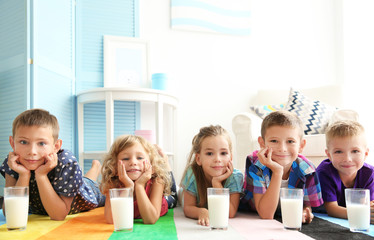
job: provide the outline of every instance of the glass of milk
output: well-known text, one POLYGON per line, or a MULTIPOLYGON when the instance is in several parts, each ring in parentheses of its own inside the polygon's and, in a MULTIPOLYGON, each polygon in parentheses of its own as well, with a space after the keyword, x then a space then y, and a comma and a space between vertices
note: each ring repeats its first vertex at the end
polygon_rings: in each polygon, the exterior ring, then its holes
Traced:
POLYGON ((113 220, 114 226, 114 231, 119 232, 132 232, 133 228, 134 215, 133 192, 133 188, 114 188, 109 190, 110 200, 113 220))
POLYGON ((370 225, 370 193, 369 189, 360 189, 346 188, 345 191, 345 196, 347 212, 350 231, 355 232, 365 232, 369 231, 370 225))
POLYGON ((211 230, 227 230, 228 228, 229 210, 230 198, 229 189, 227 188, 208 188, 207 191, 208 204, 209 218, 210 226, 211 230))
POLYGON ((285 229, 294 230, 301 230, 302 223, 303 205, 303 189, 280 188, 280 200, 282 219, 283 224, 285 229))
POLYGON ((8 231, 19 230, 25 230, 27 225, 28 218, 29 200, 29 186, 15 186, 13 187, 4 187, 4 202, 6 221, 8 231))

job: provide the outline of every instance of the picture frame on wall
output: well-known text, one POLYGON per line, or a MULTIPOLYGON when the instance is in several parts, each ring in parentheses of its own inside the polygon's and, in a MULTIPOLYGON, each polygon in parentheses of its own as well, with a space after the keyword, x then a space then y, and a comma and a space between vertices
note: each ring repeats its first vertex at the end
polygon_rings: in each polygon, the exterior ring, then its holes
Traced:
POLYGON ((118 36, 104 35, 104 87, 149 87, 148 72, 148 59, 149 45, 147 40, 129 37, 118 36))

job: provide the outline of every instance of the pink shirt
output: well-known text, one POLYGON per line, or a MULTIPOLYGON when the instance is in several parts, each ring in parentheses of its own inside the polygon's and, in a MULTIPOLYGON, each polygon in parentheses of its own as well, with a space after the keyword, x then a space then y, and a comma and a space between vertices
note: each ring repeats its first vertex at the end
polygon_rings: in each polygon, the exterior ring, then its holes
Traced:
MULTIPOLYGON (((160 215, 161 216, 165 215, 168 211, 168 204, 165 198, 163 196, 162 198, 162 204, 161 208, 160 215)), ((140 219, 141 217, 138 206, 137 200, 135 200, 134 203, 134 219, 140 219)), ((153 179, 151 179, 147 182, 145 190, 148 197, 150 197, 151 189, 151 187, 153 183, 153 179)))

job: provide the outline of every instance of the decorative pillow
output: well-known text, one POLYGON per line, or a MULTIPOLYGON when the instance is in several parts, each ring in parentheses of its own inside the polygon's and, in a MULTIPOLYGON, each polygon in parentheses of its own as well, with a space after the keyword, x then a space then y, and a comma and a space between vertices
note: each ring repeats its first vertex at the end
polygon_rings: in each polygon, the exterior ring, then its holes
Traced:
POLYGON ((252 106, 249 108, 261 118, 264 119, 266 116, 272 112, 283 109, 284 108, 284 104, 280 104, 276 105, 264 105, 252 106))
POLYGON ((329 121, 333 114, 337 109, 337 108, 324 103, 317 100, 313 100, 307 97, 298 91, 291 89, 289 97, 288 102, 285 107, 285 110, 296 113, 301 119, 304 125, 304 133, 307 135, 318 134, 322 134, 327 126, 329 121))

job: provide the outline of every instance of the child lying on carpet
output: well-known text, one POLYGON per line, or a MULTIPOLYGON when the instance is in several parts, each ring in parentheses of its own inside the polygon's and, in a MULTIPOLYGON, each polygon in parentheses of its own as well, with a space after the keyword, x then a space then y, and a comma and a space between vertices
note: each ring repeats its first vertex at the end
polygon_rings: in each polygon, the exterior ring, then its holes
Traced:
MULTIPOLYGON (((133 189, 134 193, 134 218, 141 218, 145 224, 154 224, 159 218, 168 212, 168 204, 167 200, 164 196, 170 194, 171 182, 171 176, 168 170, 168 165, 166 157, 158 147, 153 145, 140 136, 126 135, 122 135, 115 140, 111 147, 110 151, 105 157, 103 162, 101 190, 106 196, 104 215, 107 223, 113 223, 109 193, 109 189, 124 187, 133 189)), ((169 200, 176 202, 176 197, 169 200)))
POLYGON ((105 196, 101 194, 96 180, 100 172, 101 164, 97 161, 93 161, 92 168, 87 172, 86 176, 82 177, 82 172, 76 159, 70 151, 61 149, 62 140, 58 139, 59 129, 59 125, 57 119, 47 111, 40 109, 32 109, 24 112, 17 116, 13 122, 12 136, 8 137, 12 150, 4 161, 0 168, 0 172, 5 178, 5 186, 29 186, 29 212, 36 214, 49 215, 52 220, 64 220, 67 215, 92 209, 104 205, 105 201, 105 196))
POLYGON ((209 213, 207 207, 207 188, 229 188, 230 196, 229 217, 234 218, 238 208, 240 196, 243 184, 243 174, 238 170, 233 168, 232 157, 232 143, 228 132, 219 125, 215 126, 210 126, 201 128, 199 132, 192 140, 192 147, 182 179, 184 213, 186 217, 197 219, 199 224, 205 226, 209 226, 209 213))
POLYGON ((300 154, 305 146, 306 141, 303 137, 303 128, 301 120, 297 115, 287 111, 277 111, 271 113, 264 118, 261 127, 261 135, 258 139, 260 150, 254 152, 247 157, 246 163, 245 174, 244 195, 241 200, 240 209, 248 209, 257 211, 260 217, 264 219, 273 219, 275 214, 280 211, 279 196, 281 187, 296 188, 304 189, 303 208, 303 223, 310 223, 314 216, 310 207, 318 207, 323 204, 320 187, 319 179, 314 166, 310 161, 300 154))
MULTIPOLYGON (((348 121, 338 121, 329 126, 326 131, 326 152, 328 159, 324 160, 317 168, 317 172, 321 181, 322 195, 325 203, 324 206, 329 216, 341 218, 347 218, 347 212, 345 200, 345 188, 362 188, 370 190, 370 199, 372 206, 374 203, 374 167, 365 162, 369 152, 367 145, 364 128, 359 122, 348 121)), ((374 214, 372 211, 371 216, 371 221, 373 224, 374 214)))

